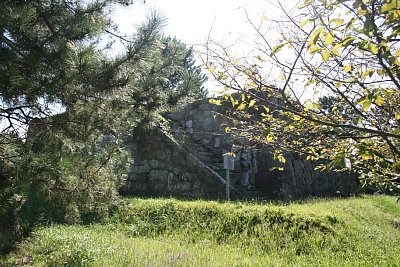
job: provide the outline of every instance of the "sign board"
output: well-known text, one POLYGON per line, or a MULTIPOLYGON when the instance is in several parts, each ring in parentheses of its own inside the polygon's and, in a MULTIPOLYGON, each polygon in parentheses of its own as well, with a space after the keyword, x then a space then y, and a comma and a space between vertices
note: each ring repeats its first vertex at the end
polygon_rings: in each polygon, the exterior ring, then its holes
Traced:
POLYGON ((225 153, 224 155, 223 153, 224 169, 229 170, 234 170, 234 161, 235 157, 230 153, 225 153))

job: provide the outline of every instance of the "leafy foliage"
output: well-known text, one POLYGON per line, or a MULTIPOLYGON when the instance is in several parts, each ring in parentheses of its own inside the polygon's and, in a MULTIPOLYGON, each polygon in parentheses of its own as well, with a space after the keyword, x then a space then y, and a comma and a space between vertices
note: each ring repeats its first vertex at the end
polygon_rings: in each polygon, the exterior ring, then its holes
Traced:
POLYGON ((284 12, 285 19, 267 21, 263 20, 261 25, 247 17, 258 38, 255 42, 257 54, 252 54, 250 58, 238 59, 232 57, 226 47, 212 42, 207 44, 207 64, 214 76, 226 87, 225 99, 231 102, 234 109, 228 116, 240 118, 241 123, 236 127, 241 134, 259 143, 272 145, 281 150, 297 151, 323 163, 319 168, 342 170, 349 167, 349 160, 354 170, 359 172, 363 185, 394 193, 400 193, 400 174, 398 170, 400 151, 400 100, 399 96, 400 88, 400 19, 399 2, 395 0, 339 1, 312 0, 306 1, 295 10, 284 12), (266 36, 273 36, 272 31, 278 32, 277 40, 272 40, 266 36), (233 91, 240 93, 235 95, 229 93, 233 91))
POLYGON ((97 1, 1 1, 0 6, 0 118, 1 128, 0 165, 1 169, 0 200, 5 204, 0 211, 0 228, 10 229, 8 236, 0 236, 0 250, 8 249, 16 238, 23 233, 18 216, 22 212, 23 227, 28 229, 40 220, 49 219, 73 223, 106 217, 129 165, 129 141, 135 128, 156 125, 162 113, 179 103, 204 96, 204 89, 200 86, 205 79, 194 64, 192 50, 178 40, 164 37, 161 31, 166 20, 153 11, 132 38, 119 36, 115 26, 107 15, 116 1, 109 0, 97 1), (125 43, 125 52, 117 56, 111 49, 111 44, 105 44, 105 35, 125 43))

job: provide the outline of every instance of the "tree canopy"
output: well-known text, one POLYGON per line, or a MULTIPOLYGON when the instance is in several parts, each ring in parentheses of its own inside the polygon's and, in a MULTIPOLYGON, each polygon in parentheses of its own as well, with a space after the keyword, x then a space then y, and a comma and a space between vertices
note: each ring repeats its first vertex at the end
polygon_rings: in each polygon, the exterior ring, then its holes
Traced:
POLYGON ((103 218, 109 211, 119 187, 129 166, 130 151, 127 144, 135 128, 156 125, 161 115, 183 101, 204 96, 205 92, 202 86, 205 78, 194 64, 193 51, 180 41, 163 35, 162 30, 166 20, 155 12, 150 13, 144 24, 138 28, 136 34, 129 38, 120 35, 108 14, 118 1, 107 0, 89 1, 67 1, 57 0, 35 1, 15 1, 8 0, 0 2, 0 121, 1 125, 0 142, 0 229, 0 250, 9 248, 13 242, 41 218, 47 218, 74 223, 95 218, 103 218), (117 55, 106 42, 108 38, 120 41, 125 45, 125 51, 117 55))
MULTIPOLYGON (((278 19, 262 16, 260 20, 246 17, 256 36, 254 43, 255 50, 248 57, 235 58, 226 46, 211 41, 206 44, 205 62, 209 70, 219 82, 225 86, 224 98, 231 102, 233 108, 228 116, 234 118, 235 127, 229 129, 258 143, 274 146, 278 155, 285 151, 296 151, 322 163, 320 169, 344 170, 350 166, 344 163, 350 161, 353 169, 359 173, 363 185, 394 193, 400 192, 400 38, 400 3, 396 0, 339 0, 335 1, 317 0, 308 0, 290 11, 284 9, 280 1, 274 2, 283 12, 283 17, 278 19)), ((213 100, 218 105, 221 100, 213 100)))

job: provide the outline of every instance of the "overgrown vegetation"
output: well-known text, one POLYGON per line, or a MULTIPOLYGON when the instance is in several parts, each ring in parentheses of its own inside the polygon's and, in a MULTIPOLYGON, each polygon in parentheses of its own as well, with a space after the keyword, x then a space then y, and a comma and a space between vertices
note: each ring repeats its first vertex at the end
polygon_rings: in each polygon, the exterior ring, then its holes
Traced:
POLYGON ((122 207, 108 223, 83 226, 68 226, 58 225, 38 228, 29 239, 20 245, 18 251, 4 260, 4 266, 12 266, 17 261, 19 265, 38 266, 128 266, 133 265, 152 266, 303 266, 396 266, 400 264, 398 253, 400 246, 400 208, 394 197, 380 196, 365 196, 360 198, 311 200, 297 203, 225 203, 201 201, 181 201, 170 199, 128 199, 129 204, 122 207))
POLYGON ((57 0, 35 1, 21 1, 7 0, 0 3, 0 229, 0 253, 10 250, 14 242, 41 220, 50 219, 54 221, 77 223, 106 217, 129 166, 130 149, 126 144, 132 137, 134 129, 148 129, 162 122, 161 114, 184 102, 203 97, 206 93, 202 87, 205 78, 194 63, 193 51, 177 39, 164 37, 162 30, 166 19, 155 12, 150 13, 143 25, 138 27, 136 33, 128 37, 121 36, 109 15, 111 10, 121 1, 110 0, 88 1, 65 1, 57 0), (119 53, 113 50, 112 42, 120 42, 125 49, 119 53), (21 220, 20 213, 27 214, 28 221, 21 220))
MULTIPOLYGON (((343 171, 351 169, 358 171, 362 185, 394 194, 400 194, 400 104, 400 13, 398 0, 304 0, 292 8, 285 8, 285 1, 266 1, 266 10, 270 7, 280 10, 281 18, 272 13, 255 18, 246 13, 248 23, 255 37, 252 41, 254 48, 246 57, 235 57, 231 46, 209 40, 205 48, 204 60, 210 72, 225 88, 224 97, 233 107, 225 114, 233 120, 234 127, 226 129, 260 144, 274 147, 276 157, 284 164, 284 152, 297 152, 320 163, 319 169, 343 171)), ((213 103, 221 104, 220 98, 213 103)))
MULTIPOLYGON (((204 97, 202 85, 206 78, 194 63, 193 52, 177 39, 164 37, 162 31, 165 19, 153 12, 132 37, 120 36, 108 13, 118 0, 76 1, 49 0, 39 1, 3 0, 0 5, 0 253, 11 251, 19 239, 38 226, 13 254, 2 259, 5 265, 58 266, 160 265, 284 265, 351 265, 374 266, 400 265, 397 251, 399 247, 399 208, 391 197, 366 197, 359 199, 318 201, 286 205, 206 202, 202 201, 148 200, 133 199, 125 206, 117 200, 117 189, 123 180, 129 161, 129 142, 136 130, 150 129, 163 123, 162 114, 188 101, 204 97), (125 44, 125 51, 117 56, 104 40, 111 37, 125 44), (75 226, 53 225, 45 222, 75 224, 75 226), (108 218, 112 207, 116 209, 114 217, 108 218)), ((234 114, 243 115, 242 128, 237 127, 241 135, 261 143, 278 144, 281 149, 292 149, 308 155, 309 159, 328 159, 337 167, 347 158, 360 170, 364 181, 376 187, 394 192, 399 189, 399 52, 399 18, 398 1, 344 1, 306 0, 302 8, 306 13, 294 18, 287 14, 292 26, 275 45, 269 42, 259 28, 254 28, 265 43, 261 49, 266 55, 255 57, 257 64, 235 60, 226 50, 208 50, 209 70, 222 83, 241 93, 239 100, 226 93, 235 110, 234 114), (291 84, 294 76, 304 76, 304 88, 311 88, 314 94, 319 87, 328 92, 328 98, 302 102, 291 84), (266 79, 259 70, 267 61, 276 63, 281 72, 282 83, 266 79), (277 56, 285 47, 293 52, 295 60, 284 62, 277 56), (343 9, 347 12, 341 19, 338 13, 343 9)), ((284 162, 281 150, 276 150, 277 158, 284 162)))

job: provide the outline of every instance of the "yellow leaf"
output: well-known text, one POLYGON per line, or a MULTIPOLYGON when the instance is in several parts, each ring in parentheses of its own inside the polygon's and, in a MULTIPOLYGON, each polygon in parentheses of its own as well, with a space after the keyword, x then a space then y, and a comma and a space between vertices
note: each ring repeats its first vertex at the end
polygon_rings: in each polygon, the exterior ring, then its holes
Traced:
POLYGON ((370 154, 362 154, 361 156, 363 160, 368 160, 373 159, 373 156, 370 154))
POLYGON ((368 47, 370 48, 370 52, 375 55, 378 54, 379 48, 379 46, 375 44, 372 44, 368 47))
POLYGON ((396 120, 400 120, 400 112, 396 112, 395 117, 396 120))
POLYGON ((286 161, 285 157, 281 154, 279 155, 278 155, 277 159, 282 163, 286 163, 286 161))
POLYGON ((351 65, 347 65, 343 67, 343 71, 347 72, 351 72, 352 70, 352 66, 351 65))
POLYGON ((341 43, 339 43, 335 45, 332 49, 332 53, 337 56, 339 56, 339 48, 342 47, 343 44, 341 43))
POLYGON ((256 100, 254 99, 252 99, 249 104, 249 108, 253 106, 254 106, 254 105, 256 102, 256 100))
POLYGON ((323 50, 325 51, 321 54, 322 58, 323 61, 326 62, 328 61, 330 56, 330 52, 327 50, 323 50))
POLYGON ((386 1, 389 3, 382 5, 380 12, 381 11, 383 13, 390 11, 393 11, 399 8, 398 3, 398 1, 394 0, 396 1, 386 1))
POLYGON ((331 45, 334 41, 334 37, 330 34, 332 33, 327 33, 326 37, 325 38, 325 44, 327 45, 331 45))
POLYGON ((231 100, 232 107, 234 107, 239 103, 238 100, 234 100, 232 97, 231 100))
POLYGON ((310 54, 313 54, 319 51, 320 49, 321 51, 321 47, 316 45, 317 46, 310 46, 308 49, 310 54))
POLYGON ((377 95, 375 99, 375 104, 378 106, 382 106, 384 102, 384 98, 380 95, 377 95))
POLYGON ((246 103, 244 102, 242 102, 237 108, 238 110, 242 110, 246 107, 246 103))
POLYGON ((313 103, 313 108, 317 110, 320 108, 320 104, 318 103, 313 103))
POLYGON ((268 134, 267 136, 267 140, 268 142, 272 142, 274 138, 273 134, 268 134))
POLYGON ((309 99, 305 101, 305 106, 304 111, 307 111, 311 108, 312 104, 311 99, 310 101, 309 99))
POLYGON ((222 106, 221 100, 214 99, 210 99, 209 102, 209 103, 220 106, 221 104, 222 106))
POLYGON ((341 26, 344 22, 344 20, 342 19, 333 19, 332 21, 335 25, 337 27, 341 26))
POLYGON ((264 15, 265 16, 261 16, 260 19, 263 20, 267 20, 268 18, 268 17, 264 15))
POLYGON ((359 102, 363 107, 363 110, 364 112, 368 111, 372 103, 372 99, 368 96, 370 95, 366 96, 363 100, 359 102))
POLYGON ((374 70, 372 69, 367 69, 366 71, 361 74, 361 79, 365 79, 367 76, 371 77, 374 72, 374 70))
POLYGON ((357 11, 359 16, 364 16, 366 13, 367 15, 367 11, 361 8, 358 8, 357 11))
POLYGON ((396 52, 396 57, 400 57, 400 50, 399 48, 396 52))

